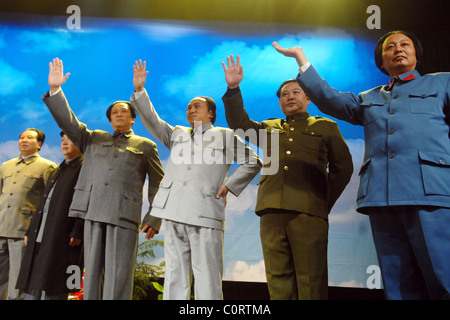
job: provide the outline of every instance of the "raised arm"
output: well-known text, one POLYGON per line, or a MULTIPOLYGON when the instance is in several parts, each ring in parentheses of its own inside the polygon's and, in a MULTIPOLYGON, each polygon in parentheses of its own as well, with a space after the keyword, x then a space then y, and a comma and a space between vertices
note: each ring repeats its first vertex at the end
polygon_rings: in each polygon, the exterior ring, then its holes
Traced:
POLYGON ((313 66, 309 62, 304 53, 302 47, 297 47, 283 48, 274 41, 272 44, 277 51, 287 57, 295 58, 300 68, 299 73, 297 77, 297 81, 311 101, 318 107, 320 111, 337 118, 354 124, 363 125, 363 110, 360 106, 359 98, 353 92, 342 92, 332 87, 323 79, 319 75, 313 66))
POLYGON ((291 57, 295 58, 300 68, 308 64, 309 62, 304 53, 302 48, 300 47, 293 47, 285 48, 281 47, 278 43, 274 41, 272 44, 275 49, 280 53, 287 57, 291 57))
POLYGON ((154 137, 168 148, 170 149, 172 143, 171 139, 174 128, 164 121, 160 119, 144 87, 148 72, 146 69, 146 62, 140 60, 135 62, 133 69, 133 85, 136 92, 133 93, 130 100, 139 115, 144 126, 149 132, 154 137))
POLYGON ((63 62, 58 58, 54 58, 52 62, 49 63, 49 68, 48 83, 50 87, 50 91, 45 93, 42 97, 42 99, 49 109, 58 126, 66 133, 69 138, 77 147, 80 151, 84 153, 86 147, 91 141, 91 133, 83 123, 79 122, 77 118, 69 106, 61 87, 69 77, 70 73, 63 74, 63 62))
POLYGON ((255 130, 264 129, 264 127, 261 123, 251 120, 244 108, 244 104, 240 90, 239 85, 243 78, 243 67, 240 63, 240 59, 239 55, 234 59, 233 55, 230 55, 227 59, 227 65, 223 61, 222 64, 225 75, 225 80, 228 86, 227 92, 225 94, 222 98, 225 108, 225 113, 228 125, 232 130, 241 129, 245 131, 250 130, 248 129, 255 130))

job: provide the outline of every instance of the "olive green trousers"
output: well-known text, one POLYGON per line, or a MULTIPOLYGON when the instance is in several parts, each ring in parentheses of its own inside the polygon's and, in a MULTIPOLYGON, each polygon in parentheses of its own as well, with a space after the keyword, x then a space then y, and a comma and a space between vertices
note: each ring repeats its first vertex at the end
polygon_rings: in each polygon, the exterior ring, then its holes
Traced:
POLYGON ((328 280, 327 257, 328 231, 328 221, 322 218, 296 212, 290 213, 273 211, 275 213, 267 213, 261 216, 260 225, 260 232, 269 292, 271 300, 319 300, 328 299, 328 280))

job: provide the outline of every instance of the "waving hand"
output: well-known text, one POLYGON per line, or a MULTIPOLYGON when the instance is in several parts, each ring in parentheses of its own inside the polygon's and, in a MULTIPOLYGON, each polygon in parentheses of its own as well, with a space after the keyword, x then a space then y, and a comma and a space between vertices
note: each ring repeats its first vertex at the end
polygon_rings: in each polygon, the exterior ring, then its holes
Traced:
POLYGON ((55 58, 52 60, 54 61, 49 63, 49 71, 48 82, 52 93, 54 93, 59 90, 60 87, 65 83, 68 78, 70 74, 71 73, 66 73, 64 76, 63 69, 63 62, 59 58, 55 58))
POLYGON ((240 64, 240 57, 238 54, 236 58, 236 63, 232 54, 227 59, 227 63, 226 65, 223 61, 222 64, 225 74, 225 79, 229 88, 232 89, 238 87, 243 78, 243 68, 240 64))
POLYGON ((133 67, 134 74, 133 77, 133 85, 136 91, 142 91, 144 88, 148 71, 146 71, 146 61, 142 62, 140 59, 139 62, 135 61, 135 65, 133 67))

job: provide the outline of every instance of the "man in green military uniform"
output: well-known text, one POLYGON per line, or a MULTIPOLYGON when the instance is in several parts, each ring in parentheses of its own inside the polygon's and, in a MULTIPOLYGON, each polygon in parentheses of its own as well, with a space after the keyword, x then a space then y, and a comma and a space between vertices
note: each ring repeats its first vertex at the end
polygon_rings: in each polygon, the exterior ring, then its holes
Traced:
POLYGON ((278 142, 269 137, 256 142, 260 148, 268 148, 271 153, 278 152, 279 160, 278 170, 272 174, 263 173, 259 186, 255 213, 260 217, 260 231, 268 286, 271 299, 328 299, 327 245, 328 239, 328 215, 332 207, 350 180, 353 170, 352 158, 347 145, 334 121, 319 117, 311 117, 307 112, 307 107, 310 101, 295 79, 285 81, 277 92, 281 109, 287 119, 270 119, 260 123, 250 119, 244 108, 239 85, 243 78, 243 70, 238 57, 229 56, 223 66, 228 89, 223 98, 227 122, 230 128, 245 130, 247 139, 249 130, 265 130, 268 136, 278 134, 278 142))

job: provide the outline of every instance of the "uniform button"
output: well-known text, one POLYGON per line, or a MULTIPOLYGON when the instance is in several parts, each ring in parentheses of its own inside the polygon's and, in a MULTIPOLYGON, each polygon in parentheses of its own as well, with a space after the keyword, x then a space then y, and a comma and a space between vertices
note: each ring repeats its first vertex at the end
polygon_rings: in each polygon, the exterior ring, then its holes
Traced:
POLYGON ((396 94, 393 98, 394 99, 396 99, 400 96, 397 95, 396 94))
POLYGON ((395 114, 396 112, 396 110, 390 110, 389 113, 391 114, 395 114))
POLYGON ((388 132, 390 134, 392 134, 396 131, 394 129, 390 129, 388 132))
POLYGON ((287 139, 291 142, 293 141, 293 138, 291 138, 287 139))
POLYGON ((286 154, 290 155, 291 153, 292 152, 288 150, 287 152, 286 150, 286 154))
POLYGON ((391 159, 395 157, 395 153, 393 152, 389 154, 389 158, 391 158, 391 159))
POLYGON ((290 127, 290 131, 294 131, 294 127, 290 127))
POLYGON ((284 170, 286 171, 290 169, 289 168, 288 166, 284 166, 284 170))
POLYGON ((440 158, 439 162, 442 166, 443 165, 445 164, 445 160, 441 159, 440 158))

